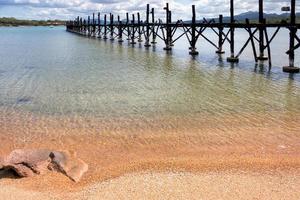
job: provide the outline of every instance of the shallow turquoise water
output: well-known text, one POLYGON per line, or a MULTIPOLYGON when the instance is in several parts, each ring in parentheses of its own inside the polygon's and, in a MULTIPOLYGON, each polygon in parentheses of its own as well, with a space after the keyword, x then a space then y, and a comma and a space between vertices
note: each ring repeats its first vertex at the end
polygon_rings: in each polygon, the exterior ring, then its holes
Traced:
MULTIPOLYGON (((115 42, 85 38, 66 32, 64 27, 51 28, 45 27, 20 27, 18 28, 0 28, 0 110, 11 109, 21 111, 29 111, 34 113, 56 115, 72 115, 106 117, 139 116, 162 116, 166 115, 179 116, 191 116, 201 114, 211 114, 216 115, 246 113, 252 112, 265 113, 273 111, 290 112, 300 112, 300 76, 296 74, 292 77, 282 72, 280 67, 288 63, 288 58, 284 53, 287 48, 287 32, 282 31, 273 44, 273 69, 269 72, 261 65, 255 66, 250 46, 237 66, 226 63, 226 55, 220 57, 214 53, 214 49, 207 43, 202 40, 197 44, 201 55, 195 58, 190 57, 188 53, 187 44, 184 39, 175 44, 174 50, 170 55, 163 51, 161 42, 154 48, 147 50, 138 44, 133 48, 125 42, 122 46, 115 42)), ((246 33, 238 32, 237 45, 241 46, 246 33)), ((296 65, 300 65, 300 52, 297 51, 296 65)), ((212 32, 207 32, 208 36, 213 38, 212 32)), ((228 54, 228 46, 225 49, 228 54)))

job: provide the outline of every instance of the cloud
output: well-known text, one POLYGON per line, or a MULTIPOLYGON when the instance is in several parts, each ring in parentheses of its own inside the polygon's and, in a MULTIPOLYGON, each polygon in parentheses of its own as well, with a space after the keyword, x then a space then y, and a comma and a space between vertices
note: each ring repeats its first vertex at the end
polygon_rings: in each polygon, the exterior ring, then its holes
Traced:
MULTIPOLYGON (((217 16, 220 14, 227 15, 229 14, 229 4, 230 0, 147 0, 149 1, 141 0, 0 0, 0 9, 5 10, 6 7, 15 8, 20 7, 27 8, 25 10, 31 13, 18 14, 26 18, 41 18, 46 19, 51 18, 72 19, 79 15, 83 17, 90 15, 94 12, 109 13, 111 12, 121 16, 121 19, 125 17, 126 12, 133 13, 141 12, 141 16, 144 16, 146 8, 146 2, 150 4, 156 11, 157 17, 164 18, 164 12, 163 8, 166 2, 168 2, 172 11, 173 19, 190 19, 191 15, 191 5, 195 4, 198 18, 217 16)), ((258 0, 235 0, 235 11, 237 14, 249 11, 257 11, 258 7, 258 0)), ((290 0, 264 0, 265 8, 265 12, 280 12, 281 6, 287 6, 290 4, 290 0)), ((297 9, 299 9, 298 5, 297 9)))

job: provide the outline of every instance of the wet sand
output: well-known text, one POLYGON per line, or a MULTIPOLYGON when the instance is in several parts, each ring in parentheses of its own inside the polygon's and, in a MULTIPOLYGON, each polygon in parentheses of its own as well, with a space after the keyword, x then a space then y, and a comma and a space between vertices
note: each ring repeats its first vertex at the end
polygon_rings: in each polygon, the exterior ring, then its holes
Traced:
POLYGON ((75 184, 63 175, 51 172, 45 175, 26 179, 16 179, 5 173, 0 174, 0 195, 9 199, 19 199, 23 195, 28 199, 47 199, 51 197, 59 199, 100 199, 96 196, 107 197, 102 199, 139 199, 143 196, 147 199, 164 199, 165 195, 178 199, 242 199, 267 199, 299 199, 300 159, 300 128, 298 124, 300 117, 296 115, 285 115, 281 113, 271 113, 278 118, 257 115, 252 117, 223 116, 199 118, 160 118, 148 120, 142 119, 122 119, 106 120, 75 117, 71 118, 65 118, 33 115, 29 113, 6 112, 1 115, 0 141, 1 140, 0 156, 7 154, 12 150, 18 148, 35 148, 64 149, 76 151, 79 157, 89 164, 89 170, 80 183, 75 184))

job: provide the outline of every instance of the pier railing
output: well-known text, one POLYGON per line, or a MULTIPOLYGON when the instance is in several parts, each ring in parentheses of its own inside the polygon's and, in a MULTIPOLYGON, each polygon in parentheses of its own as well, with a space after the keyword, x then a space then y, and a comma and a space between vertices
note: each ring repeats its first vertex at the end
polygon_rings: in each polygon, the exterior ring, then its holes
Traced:
POLYGON ((234 0, 230 0, 230 21, 225 23, 221 14, 218 20, 212 19, 207 19, 197 20, 195 6, 192 6, 192 21, 172 20, 172 12, 169 7, 168 2, 164 8, 166 14, 165 21, 155 18, 155 10, 147 3, 146 14, 146 18, 143 22, 140 17, 140 13, 132 14, 130 21, 129 17, 129 13, 126 13, 126 20, 121 20, 119 14, 116 21, 113 14, 104 14, 102 17, 99 12, 96 19, 95 13, 86 19, 78 16, 74 21, 67 22, 67 31, 90 37, 101 38, 105 40, 116 40, 121 43, 124 42, 124 37, 133 45, 137 42, 141 43, 144 39, 144 46, 148 48, 156 43, 158 39, 162 40, 165 46, 163 50, 171 51, 177 40, 185 36, 190 46, 190 55, 195 56, 199 54, 196 47, 197 41, 201 38, 205 40, 215 48, 217 54, 224 54, 223 45, 228 42, 230 46, 230 54, 226 61, 233 63, 239 62, 239 58, 249 44, 252 48, 253 57, 255 62, 262 61, 268 61, 270 70, 272 65, 271 50, 271 45, 280 29, 289 29, 289 48, 286 52, 289 58, 289 64, 283 67, 283 72, 294 73, 299 73, 299 68, 294 66, 295 54, 295 50, 300 47, 300 39, 297 34, 300 24, 296 23, 296 0, 291 0, 291 4, 288 10, 290 10, 290 20, 279 23, 267 23, 264 14, 263 0, 258 0, 259 10, 258 22, 253 23, 248 19, 241 23, 236 21, 234 15, 234 0), (248 38, 239 51, 236 51, 235 40, 235 29, 244 29, 248 34, 248 38), (218 39, 217 43, 205 36, 204 31, 211 29, 218 39), (269 28, 275 29, 274 33, 269 34, 269 28), (178 33, 179 28, 182 32, 178 33))

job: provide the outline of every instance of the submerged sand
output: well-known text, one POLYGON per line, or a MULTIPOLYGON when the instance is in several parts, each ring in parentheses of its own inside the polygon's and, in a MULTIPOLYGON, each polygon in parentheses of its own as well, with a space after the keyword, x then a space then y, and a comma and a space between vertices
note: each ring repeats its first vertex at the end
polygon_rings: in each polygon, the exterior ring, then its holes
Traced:
POLYGON ((138 120, 104 120, 84 118, 54 118, 50 116, 40 116, 23 113, 1 113, 0 128, 0 139, 1 143, 0 156, 6 155, 15 148, 44 148, 61 150, 65 149, 77 152, 78 156, 89 164, 89 170, 80 183, 75 184, 63 175, 52 172, 45 175, 24 179, 16 179, 9 174, 0 172, 0 199, 131 199, 293 199, 299 199, 300 192, 300 128, 298 124, 300 115, 285 115, 281 113, 272 113, 273 118, 258 115, 248 117, 228 116, 171 119, 160 118, 149 121, 144 119, 138 120))

